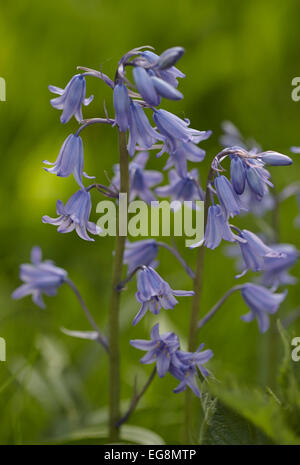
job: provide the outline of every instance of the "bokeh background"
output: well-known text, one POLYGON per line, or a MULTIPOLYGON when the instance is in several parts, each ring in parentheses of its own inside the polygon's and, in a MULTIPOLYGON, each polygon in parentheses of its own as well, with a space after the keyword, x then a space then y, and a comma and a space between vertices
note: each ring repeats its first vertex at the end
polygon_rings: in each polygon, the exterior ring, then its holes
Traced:
MULTIPOLYGON (((188 76, 179 83, 185 98, 179 102, 164 102, 164 107, 191 119, 192 127, 213 130, 213 136, 201 146, 207 150, 207 157, 200 167, 202 179, 207 175, 210 159, 220 150, 221 121, 232 120, 246 137, 254 137, 264 149, 273 149, 289 154, 290 145, 300 145, 300 104, 291 99, 291 79, 300 74, 299 29, 299 2, 256 0, 248 2, 233 1, 153 1, 62 0, 16 1, 0 3, 0 75, 5 78, 7 86, 7 102, 0 102, 0 126, 1 179, 0 187, 1 227, 0 335, 7 340, 7 363, 0 363, 0 443, 37 443, 67 437, 77 431, 81 442, 100 443, 107 412, 108 392, 107 361, 104 352, 95 343, 73 339, 61 333, 60 328, 90 329, 78 303, 69 288, 61 287, 56 298, 46 298, 47 310, 41 311, 29 298, 13 302, 9 296, 19 284, 18 269, 20 263, 28 262, 32 245, 41 245, 45 258, 50 258, 66 270, 78 286, 87 304, 101 328, 106 329, 112 259, 113 240, 99 238, 93 243, 86 243, 73 234, 59 235, 54 228, 41 222, 42 214, 54 216, 56 199, 66 200, 76 189, 74 179, 60 179, 42 170, 43 159, 54 161, 65 137, 78 127, 73 118, 65 127, 59 123, 59 113, 50 106, 48 84, 64 87, 80 65, 98 69, 113 77, 118 59, 128 50, 145 44, 154 46, 158 53, 174 45, 185 46, 186 52, 178 67, 188 76)), ((216 354, 210 366, 218 382, 229 378, 251 390, 272 382, 272 370, 276 369, 281 355, 279 337, 275 328, 272 335, 260 336, 256 323, 246 324, 239 319, 247 310, 239 295, 233 295, 198 337, 216 354)), ((171 393, 177 382, 169 376, 154 381, 138 410, 131 419, 133 441, 177 443, 182 430, 182 411, 184 396, 171 393)), ((150 314, 134 329, 131 322, 138 309, 134 296, 136 282, 131 282, 122 299, 121 325, 122 369, 122 405, 125 409, 131 395, 134 376, 141 386, 153 368, 139 365, 140 352, 130 347, 128 341, 132 338, 146 338, 156 318, 150 314)), ((98 182, 105 183, 104 169, 112 174, 112 164, 117 162, 117 143, 114 132, 109 127, 89 127, 83 134, 86 172, 97 175, 98 182)), ((201 313, 205 313, 228 288, 235 284, 235 269, 233 260, 225 256, 223 247, 206 253, 205 276, 201 313)), ((173 311, 164 312, 158 320, 165 329, 178 331, 184 347, 191 301, 183 297, 173 311)), ((85 117, 102 116, 104 99, 109 113, 113 115, 111 91, 99 80, 87 78, 87 92, 95 95, 94 102, 84 110, 85 117)), ((280 208, 280 240, 300 246, 299 231, 292 225, 298 209, 296 199, 291 197, 280 208)), ((191 282, 175 260, 164 249, 160 253, 160 273, 176 288, 191 289, 191 282)), ((300 161, 296 155, 293 167, 270 169, 277 190, 299 179, 300 161)), ((279 317, 283 319, 299 306, 299 286, 290 286, 288 297, 280 309, 279 317)), ((242 222, 255 232, 263 230, 256 218, 250 217, 242 222)), ((178 245, 192 267, 195 262, 196 251, 188 251, 179 241, 178 245)), ((166 160, 156 160, 154 155, 149 163, 152 168, 161 168, 166 160)), ((293 334, 300 335, 300 319, 290 327, 293 334)), ((100 198, 93 192, 94 209, 91 217, 96 220, 95 204, 100 198)), ((299 276, 299 265, 292 271, 299 276)))

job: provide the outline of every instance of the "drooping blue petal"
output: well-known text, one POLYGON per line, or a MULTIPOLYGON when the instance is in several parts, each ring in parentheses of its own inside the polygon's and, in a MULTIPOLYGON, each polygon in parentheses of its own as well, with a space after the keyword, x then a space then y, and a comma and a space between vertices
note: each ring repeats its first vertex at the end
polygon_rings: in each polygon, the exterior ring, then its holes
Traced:
POLYGON ((114 87, 113 96, 113 100, 115 112, 115 120, 121 132, 126 132, 129 127, 130 111, 130 100, 128 95, 128 91, 126 87, 123 83, 119 83, 114 87))
POLYGON ((233 156, 231 159, 231 182, 234 189, 236 193, 240 195, 244 192, 245 188, 246 180, 246 168, 244 162, 241 158, 237 156, 233 156))

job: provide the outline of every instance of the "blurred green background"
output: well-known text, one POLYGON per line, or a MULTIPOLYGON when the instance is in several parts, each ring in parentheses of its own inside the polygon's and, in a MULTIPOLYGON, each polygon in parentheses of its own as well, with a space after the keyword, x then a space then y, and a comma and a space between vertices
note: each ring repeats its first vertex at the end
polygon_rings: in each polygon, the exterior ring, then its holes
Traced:
MULTIPOLYGON (((65 201, 77 189, 73 179, 60 179, 42 170, 42 159, 54 161, 66 136, 78 127, 74 118, 65 126, 59 123, 60 112, 50 106, 48 84, 64 87, 80 65, 102 70, 113 77, 118 60, 126 51, 141 45, 153 45, 158 53, 174 45, 182 45, 187 50, 178 67, 188 76, 179 83, 185 98, 179 102, 164 102, 164 107, 191 119, 192 128, 213 129, 213 136, 201 146, 207 150, 207 157, 200 167, 202 180, 207 174, 210 161, 220 148, 221 122, 226 119, 234 122, 245 136, 252 136, 266 149, 273 149, 289 154, 289 146, 300 145, 300 104, 291 100, 291 80, 300 73, 299 32, 299 2, 258 0, 248 1, 153 1, 62 0, 16 1, 0 3, 0 76, 5 78, 7 86, 7 102, 0 102, 0 125, 1 180, 0 185, 1 226, 0 336, 7 340, 7 363, 0 363, 0 443, 33 443, 46 441, 86 427, 97 428, 105 423, 108 398, 107 360, 103 351, 95 343, 72 339, 59 331, 62 326, 71 329, 90 329, 71 290, 62 286, 56 298, 46 298, 47 309, 43 312, 28 298, 16 302, 10 299, 11 292, 19 285, 18 268, 20 263, 28 262, 31 248, 35 244, 42 246, 45 258, 50 258, 69 272, 101 328, 106 329, 109 296, 113 240, 99 238, 93 243, 86 243, 73 234, 59 235, 53 226, 41 224, 42 214, 55 215, 55 202, 59 198, 65 201)), ((217 316, 198 336, 216 355, 209 365, 218 381, 229 378, 251 389, 266 384, 270 363, 277 365, 281 353, 267 342, 271 336, 260 336, 256 323, 246 324, 239 319, 247 310, 239 295, 233 295, 217 316)), ((129 423, 149 429, 171 444, 178 443, 182 428, 182 411, 184 395, 171 394, 177 381, 168 376, 161 380, 156 379, 129 423)), ((122 329, 122 404, 125 409, 131 395, 134 376, 141 386, 153 368, 137 363, 142 353, 128 346, 130 338, 146 338, 156 318, 150 314, 134 329, 131 322, 138 309, 134 296, 136 284, 132 281, 122 299, 121 325, 122 329)), ((115 133, 109 127, 87 128, 83 134, 86 172, 97 175, 98 182, 106 183, 104 170, 111 174, 118 157, 115 133)), ((219 249, 206 253, 205 278, 201 314, 205 313, 234 282, 234 262, 219 249)), ((164 328, 177 330, 184 344, 187 333, 191 299, 183 297, 174 310, 161 314, 159 321, 164 328)), ((111 91, 99 80, 87 77, 87 95, 94 94, 96 99, 84 111, 84 117, 103 116, 104 99, 109 113, 113 115, 111 91)), ((296 198, 291 198, 282 205, 280 221, 281 242, 293 243, 300 249, 299 231, 292 224, 297 212, 296 198)), ((175 260, 164 249, 160 253, 160 272, 174 288, 191 289, 191 282, 175 260)), ((296 155, 293 167, 270 169, 278 190, 299 178, 300 161, 296 155)), ((299 285, 289 287, 288 297, 280 309, 278 317, 283 317, 299 306, 299 285)), ((189 251, 178 244, 191 266, 195 263, 196 251, 189 251)), ((243 222, 256 233, 261 229, 252 216, 243 222)), ((158 160, 153 156, 149 164, 152 168, 164 166, 165 158, 158 160)), ((95 204, 100 198, 93 192, 92 220, 96 220, 95 204)), ((300 335, 300 319, 290 328, 295 335, 300 335)), ((96 435, 81 441, 100 442, 96 435)), ((299 276, 299 263, 292 273, 299 276)), ((271 339, 279 339, 276 331, 271 339)))

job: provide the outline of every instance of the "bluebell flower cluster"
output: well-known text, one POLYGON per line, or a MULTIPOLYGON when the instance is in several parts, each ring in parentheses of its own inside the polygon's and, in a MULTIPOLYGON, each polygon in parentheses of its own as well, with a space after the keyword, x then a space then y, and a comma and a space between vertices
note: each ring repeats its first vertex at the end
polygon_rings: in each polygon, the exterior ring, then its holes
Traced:
POLYGON ((145 356, 139 362, 146 364, 156 363, 157 372, 159 377, 164 377, 168 372, 178 380, 180 381, 179 385, 174 389, 175 394, 184 391, 188 386, 199 398, 201 394, 196 381, 198 376, 197 368, 205 378, 209 373, 204 366, 211 358, 213 354, 211 350, 206 350, 202 351, 204 344, 200 345, 196 352, 186 352, 179 349, 180 343, 177 335, 171 331, 160 335, 159 330, 159 324, 156 324, 151 331, 151 340, 131 340, 130 343, 133 347, 147 352, 145 356))
MULTIPOLYGON (((276 292, 279 286, 293 284, 296 280, 288 273, 299 259, 299 251, 290 244, 281 244, 246 229, 241 229, 231 223, 238 217, 248 212, 260 216, 277 205, 278 200, 272 193, 271 175, 266 166, 291 166, 292 158, 274 151, 263 151, 255 141, 244 139, 236 127, 227 121, 223 126, 225 133, 220 141, 224 148, 212 161, 207 182, 203 190, 198 169, 188 165, 204 161, 206 152, 197 145, 211 136, 211 130, 200 131, 192 128, 189 119, 180 117, 160 107, 164 99, 175 101, 181 100, 183 95, 178 88, 179 80, 186 76, 175 66, 185 53, 183 47, 175 47, 165 50, 160 56, 143 47, 131 50, 120 59, 114 81, 101 72, 82 68, 85 72, 74 75, 64 89, 49 85, 49 90, 59 96, 51 100, 51 105, 62 112, 60 119, 62 124, 68 123, 73 116, 81 125, 75 134, 69 134, 62 146, 55 162, 44 161, 46 171, 64 178, 72 174, 79 188, 65 203, 58 199, 56 206, 58 218, 43 216, 42 222, 57 226, 57 232, 68 233, 75 230, 79 237, 86 241, 95 240, 88 234, 97 235, 102 231, 90 218, 92 207, 90 190, 101 185, 96 182, 85 188, 84 178, 92 178, 84 172, 84 150, 81 135, 84 128, 95 123, 105 123, 117 128, 125 141, 131 160, 129 164, 129 200, 140 199, 148 203, 156 200, 156 196, 172 198, 180 209, 182 202, 201 200, 205 202, 205 239, 192 247, 217 248, 223 240, 235 244, 241 264, 239 278, 249 271, 261 274, 259 283, 247 283, 237 286, 250 312, 241 317, 246 323, 256 319, 260 331, 264 333, 269 327, 269 317, 276 312, 288 292, 276 292), (114 119, 109 118, 105 107, 105 117, 83 120, 82 107, 92 102, 93 96, 86 98, 86 76, 94 76, 103 80, 113 92, 114 119), (146 169, 150 154, 155 149, 157 158, 168 153, 164 171, 168 170, 168 185, 161 186, 164 176, 160 171, 146 169), (226 160, 230 162, 229 175, 223 165, 226 160)), ((126 241, 124 260, 128 274, 124 282, 129 281, 136 272, 137 279, 136 301, 141 305, 133 321, 134 326, 141 321, 148 311, 156 317, 163 310, 173 309, 178 303, 176 297, 195 295, 195 291, 175 290, 156 272, 158 249, 162 244, 174 254, 193 279, 195 274, 175 249, 166 244, 150 239, 133 242, 126 241)), ((203 344, 194 352, 181 351, 179 337, 171 331, 160 335, 158 322, 152 329, 150 340, 130 340, 131 346, 147 352, 141 360, 143 364, 155 363, 158 376, 163 378, 168 372, 180 382, 173 392, 178 393, 189 387, 197 397, 201 395, 197 382, 198 375, 208 376, 209 372, 204 365, 214 356, 211 350, 203 350, 203 344)), ((32 264, 21 265, 20 277, 24 283, 12 294, 16 300, 30 294, 37 305, 44 307, 42 294, 55 295, 58 289, 67 279, 67 273, 49 261, 42 261, 40 248, 34 248, 32 252, 32 264)), ((107 191, 119 193, 120 187, 120 166, 116 163, 113 167, 114 174, 107 191)))

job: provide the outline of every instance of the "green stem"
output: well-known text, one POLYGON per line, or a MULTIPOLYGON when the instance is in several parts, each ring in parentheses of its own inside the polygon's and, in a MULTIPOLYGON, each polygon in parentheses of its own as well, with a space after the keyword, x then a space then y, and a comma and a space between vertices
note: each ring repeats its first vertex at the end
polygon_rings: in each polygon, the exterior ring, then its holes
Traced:
MULTIPOLYGON (((198 250, 196 269, 193 288, 194 292, 190 317, 190 322, 188 342, 188 351, 195 351, 197 347, 197 337, 199 314, 199 310, 202 291, 204 259, 205 249, 203 244, 198 250)), ((184 425, 184 436, 185 444, 193 444, 193 436, 192 432, 194 429, 194 413, 195 409, 193 403, 193 394, 190 389, 187 389, 185 393, 185 402, 184 425)), ((204 206, 204 231, 206 226, 209 202, 209 186, 214 174, 214 170, 211 168, 207 179, 206 192, 204 206)))
MULTIPOLYGON (((120 282, 122 277, 123 259, 126 236, 120 236, 118 224, 117 228, 112 278, 112 287, 109 314, 109 344, 110 350, 109 357, 110 361, 109 368, 109 435, 110 441, 115 442, 119 440, 119 429, 117 425, 120 419, 120 371, 119 348, 119 320, 120 292, 117 288, 118 283, 120 282)), ((126 144, 126 137, 125 133, 119 131, 119 144, 120 166, 120 193, 129 193, 128 155, 126 144)))
POLYGON ((199 321, 197 325, 198 329, 202 328, 215 314, 227 299, 227 298, 235 292, 241 290, 243 286, 241 285, 236 285, 227 291, 208 313, 199 321))

